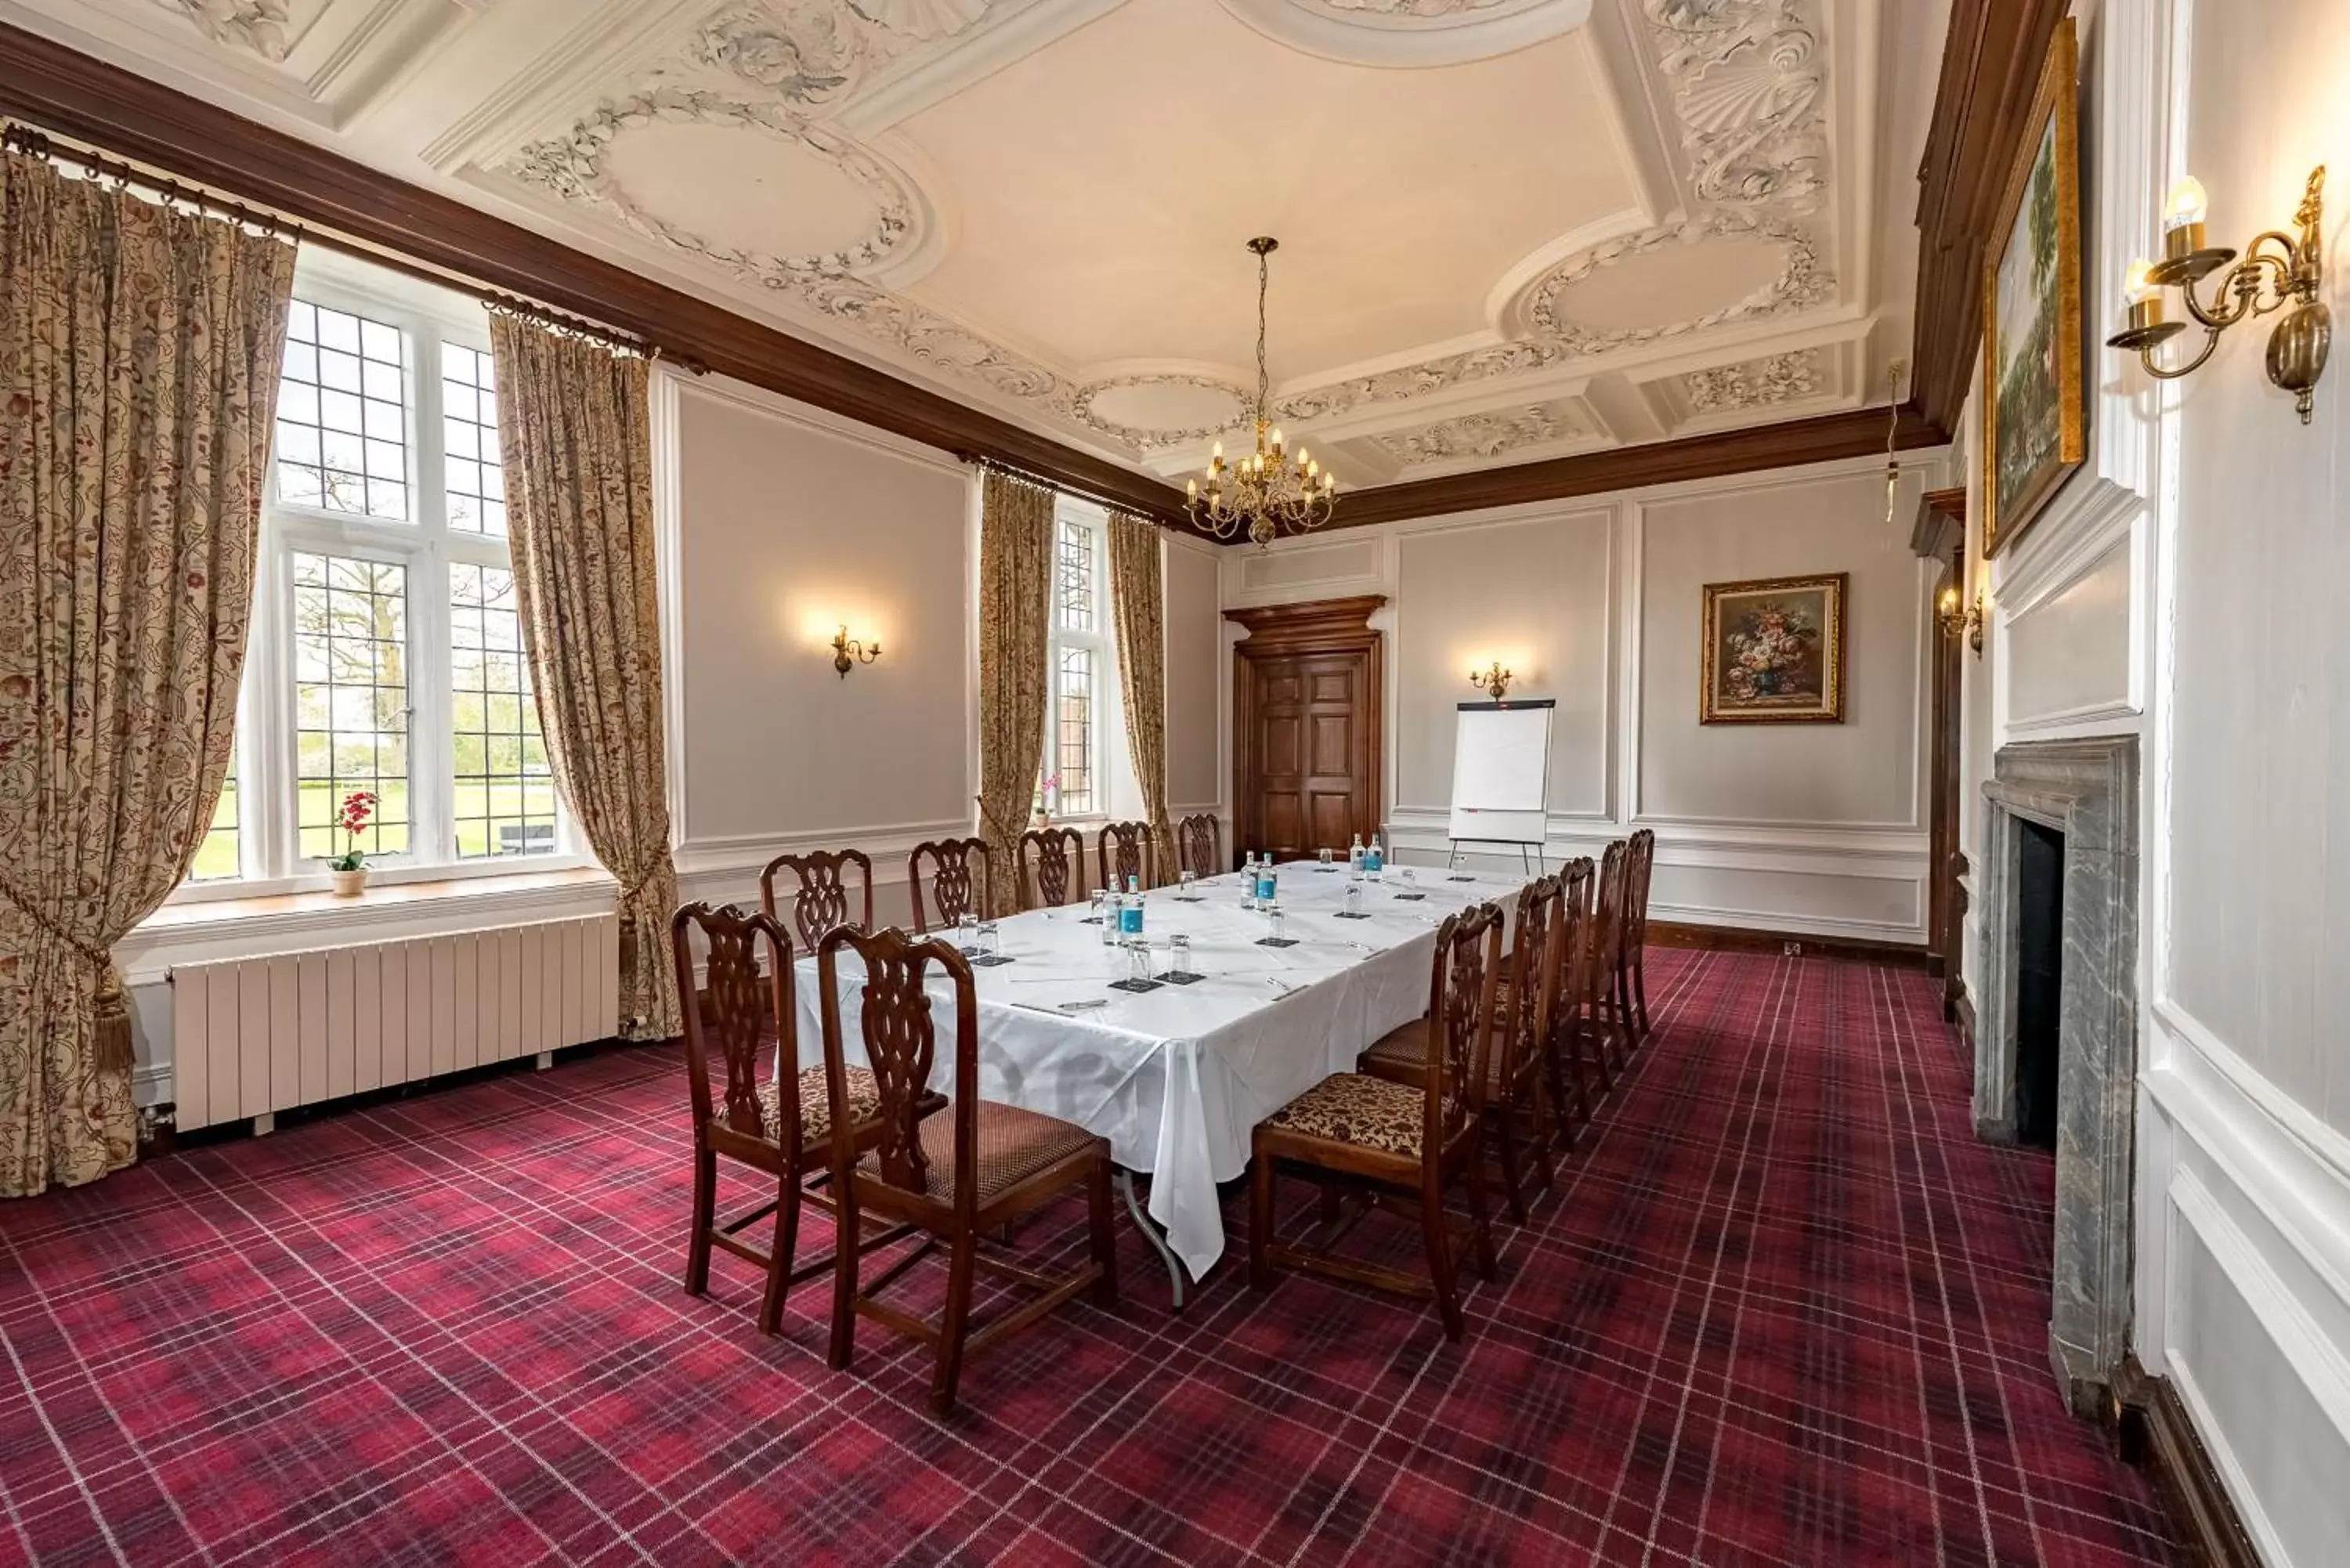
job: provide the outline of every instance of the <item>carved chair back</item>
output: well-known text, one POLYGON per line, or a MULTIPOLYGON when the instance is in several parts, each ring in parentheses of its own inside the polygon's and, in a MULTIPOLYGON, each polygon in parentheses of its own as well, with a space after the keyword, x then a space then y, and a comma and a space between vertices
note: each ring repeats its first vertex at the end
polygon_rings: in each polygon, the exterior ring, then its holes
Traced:
POLYGON ((1450 916, 1439 931, 1432 964, 1430 997, 1423 1160, 1434 1182, 1439 1158, 1456 1138, 1477 1127, 1485 1104, 1496 984, 1501 971, 1503 917, 1500 908, 1489 901, 1450 916))
POLYGON ((858 849, 780 855, 763 869, 760 881, 762 908, 770 918, 779 918, 776 883, 779 872, 789 871, 794 879, 790 892, 792 926, 802 947, 813 950, 824 933, 837 924, 853 924, 864 930, 873 927, 873 869, 869 857, 858 849), (853 920, 849 873, 853 867, 858 900, 853 920))
POLYGON ((1106 824, 1097 836, 1097 860, 1107 887, 1124 888, 1129 877, 1136 877, 1146 889, 1154 885, 1149 825, 1135 821, 1106 824))
POLYGON ((920 1123, 937 1103, 927 1099, 937 1065, 939 1033, 925 980, 934 964, 951 981, 954 997, 953 1117, 954 1127, 952 1188, 958 1210, 975 1209, 977 1189, 978 1015, 972 966, 951 943, 938 938, 919 939, 893 927, 869 934, 841 926, 827 933, 818 949, 825 1057, 837 1123, 846 1111, 846 1056, 837 964, 842 950, 855 951, 865 971, 858 992, 859 1024, 866 1059, 879 1091, 879 1139, 874 1150, 882 1181, 909 1194, 928 1195, 946 1173, 934 1178, 920 1136, 920 1123))
POLYGON ((1649 887, 1654 857, 1655 836, 1653 829, 1642 828, 1630 835, 1621 949, 1627 959, 1638 962, 1646 941, 1649 887))
POLYGON ((1212 814, 1198 814, 1182 818, 1177 828, 1180 871, 1186 870, 1201 878, 1216 876, 1223 870, 1220 820, 1212 814))
MULTIPOLYGON (((790 936, 771 914, 695 901, 674 911, 671 923, 672 952, 683 1010, 685 1053, 698 1142, 713 1124, 749 1138, 767 1141, 758 1106, 760 1049, 769 1019, 762 1017, 763 1001, 771 1014, 775 1040, 792 1071, 797 1071, 790 936), (705 994, 697 1000, 691 934, 698 929, 707 949, 705 994), (713 1094, 711 1051, 713 1043, 723 1069, 723 1095, 713 1094), (767 973, 762 977, 760 943, 764 940, 767 973)), ((797 1147, 797 1097, 786 1094, 780 1097, 789 1122, 785 1147, 797 1147)))
POLYGON ((1572 1046, 1572 1034, 1585 1002, 1591 972, 1596 919, 1592 905, 1596 873, 1591 857, 1583 857, 1567 863, 1557 875, 1562 888, 1560 934, 1562 953, 1561 1000, 1551 1020, 1551 1040, 1572 1046))
POLYGON ((1562 975, 1565 893, 1559 876, 1544 876, 1525 886, 1518 897, 1505 1017, 1497 1023, 1497 1082, 1510 1090, 1522 1072, 1541 1065, 1556 1009, 1562 975))
POLYGON ((1607 995, 1623 950, 1631 853, 1628 842, 1620 840, 1608 844, 1599 864, 1592 945, 1592 982, 1595 995, 1607 995))
POLYGON ((988 847, 983 839, 974 837, 922 842, 912 850, 909 862, 909 879, 916 933, 927 932, 931 927, 925 912, 925 887, 938 924, 950 929, 965 914, 984 917, 991 874, 988 847), (927 878, 924 870, 925 861, 931 862, 927 878))
POLYGON ((1024 891, 1031 891, 1033 908, 1056 907, 1087 898, 1088 890, 1085 883, 1085 858, 1083 836, 1076 828, 1059 827, 1024 831, 1018 846, 1024 891))

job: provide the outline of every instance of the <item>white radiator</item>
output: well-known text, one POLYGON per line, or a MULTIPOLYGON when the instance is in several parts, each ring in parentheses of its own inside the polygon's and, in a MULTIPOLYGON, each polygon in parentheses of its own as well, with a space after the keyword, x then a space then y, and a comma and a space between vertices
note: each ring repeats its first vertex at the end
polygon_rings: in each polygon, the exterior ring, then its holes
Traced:
POLYGON ((182 1131, 250 1116, 265 1131, 277 1111, 609 1037, 618 1031, 618 920, 608 914, 460 933, 172 967, 174 1124, 182 1131))

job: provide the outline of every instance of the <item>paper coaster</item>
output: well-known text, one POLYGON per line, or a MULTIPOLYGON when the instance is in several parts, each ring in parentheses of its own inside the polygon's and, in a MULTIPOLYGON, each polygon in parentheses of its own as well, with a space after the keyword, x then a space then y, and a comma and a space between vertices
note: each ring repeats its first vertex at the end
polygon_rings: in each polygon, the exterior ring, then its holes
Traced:
POLYGON ((1179 893, 1172 896, 1172 901, 1191 902, 1206 902, 1204 896, 1199 895, 1186 895, 1179 893))
POLYGON ((1089 916, 1080 918, 1079 923, 1098 925, 1102 923, 1102 917, 1089 916))
POLYGON ((1472 875, 1458 874, 1448 877, 1448 881, 1460 882, 1474 882, 1477 878, 1472 875))
POLYGON ((1405 892, 1393 895, 1398 901, 1412 901, 1425 898, 1425 893, 1419 892, 1405 892))
POLYGON ((1338 911, 1333 918, 1350 919, 1367 919, 1373 917, 1367 912, 1358 912, 1338 911))
POLYGON ((1298 945, 1298 940, 1295 939, 1269 937, 1256 940, 1255 945, 1275 948, 1287 948, 1298 945))
POLYGON ((1177 971, 1170 971, 1158 976, 1157 979, 1163 983, 1176 985, 1187 985, 1202 981, 1206 977, 1197 972, 1177 971))
POLYGON ((966 954, 973 967, 993 967, 1016 962, 1015 957, 1002 954, 985 955, 973 955, 966 954))
POLYGON ((1129 979, 1109 982, 1109 989, 1136 993, 1147 992, 1159 988, 1160 981, 1154 980, 1135 980, 1129 979))
POLYGON ((1315 874, 1325 874, 1335 873, 1341 869, 1334 865, 1317 865, 1315 868, 1315 874))

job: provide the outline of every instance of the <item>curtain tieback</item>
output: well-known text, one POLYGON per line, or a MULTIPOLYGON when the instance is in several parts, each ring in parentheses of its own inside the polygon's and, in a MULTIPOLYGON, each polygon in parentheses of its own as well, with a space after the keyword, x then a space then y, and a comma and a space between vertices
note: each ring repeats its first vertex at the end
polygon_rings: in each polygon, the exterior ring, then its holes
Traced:
POLYGON ((622 886, 619 895, 619 900, 624 903, 633 900, 641 896, 646 889, 657 877, 664 867, 662 862, 657 861, 633 881, 622 886))
POLYGON ((88 943, 49 919, 5 878, 0 878, 0 898, 15 907, 46 936, 67 946, 91 965, 105 972, 112 961, 110 953, 106 948, 88 943))

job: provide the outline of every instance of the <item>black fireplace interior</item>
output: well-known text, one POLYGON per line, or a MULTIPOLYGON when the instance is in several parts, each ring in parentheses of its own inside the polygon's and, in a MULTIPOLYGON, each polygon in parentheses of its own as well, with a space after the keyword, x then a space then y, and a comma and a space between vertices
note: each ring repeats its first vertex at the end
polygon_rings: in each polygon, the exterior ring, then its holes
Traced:
POLYGON ((2064 836, 2061 831, 2021 818, 2017 891, 2016 1038, 2017 1134, 2022 1144, 2054 1150, 2056 1137, 2060 1019, 2064 836))

